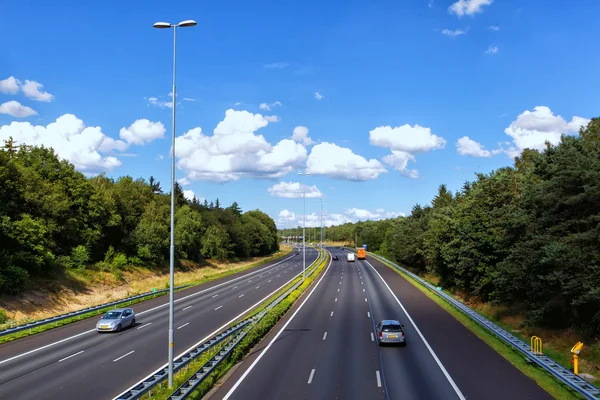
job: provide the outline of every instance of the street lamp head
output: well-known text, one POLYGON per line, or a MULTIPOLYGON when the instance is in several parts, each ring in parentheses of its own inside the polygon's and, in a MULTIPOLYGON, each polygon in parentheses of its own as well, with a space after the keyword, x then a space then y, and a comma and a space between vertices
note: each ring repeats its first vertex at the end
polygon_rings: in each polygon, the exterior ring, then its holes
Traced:
POLYGON ((181 22, 177 25, 180 27, 191 27, 197 25, 197 22, 193 20, 186 20, 181 22))
POLYGON ((171 24, 167 22, 157 22, 152 26, 155 28, 161 29, 170 28, 171 26, 171 24))

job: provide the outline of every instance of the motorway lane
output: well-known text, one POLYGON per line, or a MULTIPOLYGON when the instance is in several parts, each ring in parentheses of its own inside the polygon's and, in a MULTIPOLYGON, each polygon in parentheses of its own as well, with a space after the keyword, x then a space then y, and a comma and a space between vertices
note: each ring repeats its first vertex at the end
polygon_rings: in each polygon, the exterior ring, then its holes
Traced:
MULTIPOLYGON (((52 398, 56 397, 102 399, 115 396, 164 364, 167 358, 168 328, 168 307, 160 307, 137 316, 137 326, 116 334, 83 333, 70 340, 9 361, 5 353, 11 354, 11 342, 0 347, 0 393, 10 398, 52 398)), ((186 350, 197 342, 259 301, 302 270, 302 259, 301 254, 271 267, 245 275, 240 279, 210 289, 200 294, 180 298, 176 305, 175 331, 176 355, 186 350)), ((317 250, 307 248, 307 264, 317 259, 317 250)), ((97 319, 88 322, 93 327, 97 319)), ((162 304, 168 300, 163 297, 162 304)))
MULTIPOLYGON (((378 350, 371 338, 372 322, 368 316, 369 308, 366 302, 359 276, 353 264, 346 261, 345 254, 332 248, 332 254, 341 256, 339 261, 334 261, 320 283, 303 307, 290 322, 285 330, 235 390, 228 399, 386 399, 385 392, 377 373, 381 372, 378 350)), ((210 398, 222 400, 249 365, 245 365, 210 398)), ((274 331, 280 331, 279 325, 274 331)))
POLYGON ((384 319, 399 319, 404 326, 407 343, 405 347, 394 347, 389 346, 378 347, 382 365, 382 375, 385 380, 388 395, 390 399, 421 399, 452 400, 461 399, 460 394, 456 392, 425 344, 409 321, 405 314, 383 282, 362 260, 357 260, 355 268, 361 279, 361 283, 366 289, 367 299, 370 305, 373 331, 375 335, 374 325, 384 319))
MULTIPOLYGON (((460 390, 467 399, 506 400, 504 399, 537 400, 553 399, 550 395, 519 370, 413 285, 389 267, 372 257, 367 256, 367 260, 358 262, 367 286, 378 281, 384 280, 407 311, 441 362, 460 390)), ((415 343, 421 341, 402 311, 399 315, 407 330, 407 345, 403 350, 413 349, 415 343)), ((384 367, 391 399, 397 398, 391 395, 395 384, 389 382, 396 377, 384 361, 384 367)), ((388 288, 384 285, 376 293, 389 292, 388 288)), ((368 290, 372 297, 371 302, 377 302, 373 291, 368 290)), ((391 314, 395 309, 385 310, 391 314)))

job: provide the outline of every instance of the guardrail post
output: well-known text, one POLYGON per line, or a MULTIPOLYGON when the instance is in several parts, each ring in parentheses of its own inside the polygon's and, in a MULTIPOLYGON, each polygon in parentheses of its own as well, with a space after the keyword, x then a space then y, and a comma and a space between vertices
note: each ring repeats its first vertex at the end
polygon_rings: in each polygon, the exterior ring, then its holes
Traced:
POLYGON ((543 353, 542 343, 542 339, 536 336, 532 336, 530 340, 530 351, 535 355, 542 355, 543 353))

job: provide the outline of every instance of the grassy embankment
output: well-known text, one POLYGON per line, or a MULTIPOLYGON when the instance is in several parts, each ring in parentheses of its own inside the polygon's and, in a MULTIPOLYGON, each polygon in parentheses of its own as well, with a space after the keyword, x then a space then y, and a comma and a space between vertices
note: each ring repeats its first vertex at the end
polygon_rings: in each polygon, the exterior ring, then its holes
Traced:
MULTIPOLYGON (((1 329, 70 312, 151 291, 154 287, 158 290, 168 288, 169 266, 153 267, 128 266, 123 268, 118 276, 108 271, 101 270, 92 266, 85 270, 69 270, 54 279, 41 280, 34 283, 34 288, 18 296, 0 298, 0 314, 4 311, 7 320, 0 324, 1 329)), ((217 262, 213 260, 206 260, 201 264, 183 260, 175 275, 175 286, 187 284, 195 285, 207 282, 249 269, 286 256, 292 251, 290 246, 282 245, 279 252, 267 257, 258 257, 236 262, 217 262)), ((97 315, 106 310, 101 310, 36 328, 5 336, 0 338, 0 343, 9 341, 97 315)), ((122 305, 127 306, 149 299, 147 297, 122 305)))

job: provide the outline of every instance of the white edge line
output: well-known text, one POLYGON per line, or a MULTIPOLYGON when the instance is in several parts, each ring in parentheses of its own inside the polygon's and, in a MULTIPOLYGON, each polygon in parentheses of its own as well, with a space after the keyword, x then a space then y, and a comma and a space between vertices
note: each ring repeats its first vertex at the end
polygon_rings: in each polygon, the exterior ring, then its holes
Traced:
MULTIPOLYGON (((330 254, 330 259, 329 263, 325 272, 314 287, 288 321, 284 325, 276 335, 269 343, 261 353, 244 373, 233 386, 225 396, 222 400, 227 400, 233 393, 247 376, 255 366, 266 353, 298 313, 309 299, 321 282, 326 275, 331 265, 331 261, 332 259, 330 254)), ((314 369, 312 373, 314 375, 314 369)))
POLYGON ((113 360, 113 362, 116 362, 135 352, 135 350, 133 350, 129 352, 124 355, 117 358, 118 359, 113 360))
POLYGON ((315 369, 312 369, 308 380, 307 383, 310 384, 311 384, 315 371, 315 369))
MULTIPOLYGON (((296 278, 303 274, 300 272, 278 288, 253 305, 224 324, 192 346, 174 358, 176 360, 180 358, 184 355, 202 344, 217 334, 237 320, 261 304, 283 288, 296 278)), ((153 376, 168 366, 168 363, 158 368, 153 372, 112 399, 117 400, 122 395, 129 391, 134 387, 138 385, 138 383, 153 376)), ((311 266, 320 259, 318 257, 309 265, 311 266)), ((327 268, 328 270, 331 263, 331 257, 330 262, 327 268)), ((322 280, 323 276, 320 281, 322 280)))
POLYGON ((420 337, 430 353, 445 376, 453 388, 458 397, 462 400, 466 400, 465 396, 462 393, 431 347, 419 329, 414 321, 411 317, 408 312, 384 279, 382 277, 379 273, 369 262, 365 260, 365 261, 379 277, 399 305, 402 309, 420 337))
POLYGON ((62 359, 58 360, 58 362, 62 362, 63 361, 71 358, 80 354, 84 352, 84 350, 82 350, 78 352, 66 357, 62 359))
MULTIPOLYGON (((178 302, 191 297, 199 295, 205 292, 241 279, 247 278, 249 274, 254 274, 292 259, 295 256, 291 256, 259 270, 253 271, 238 277, 197 292, 191 294, 175 300, 174 303, 178 302)), ((0 361, 0 365, 22 357, 39 351, 78 337, 96 331, 96 329, 92 329, 49 344, 29 351, 4 360, 0 361)), ((165 303, 150 309, 137 313, 137 315, 141 315, 169 305, 169 301, 165 303)))

